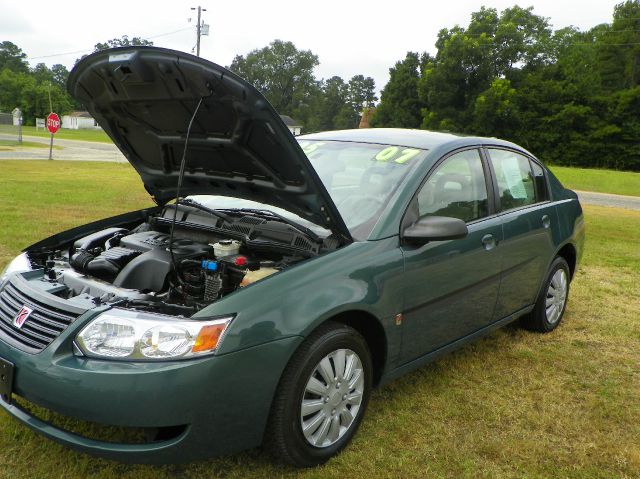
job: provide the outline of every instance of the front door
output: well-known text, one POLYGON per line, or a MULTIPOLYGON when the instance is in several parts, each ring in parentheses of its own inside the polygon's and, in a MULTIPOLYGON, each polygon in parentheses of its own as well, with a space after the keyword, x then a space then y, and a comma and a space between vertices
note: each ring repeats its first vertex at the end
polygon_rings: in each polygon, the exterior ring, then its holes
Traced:
POLYGON ((499 287, 501 270, 500 245, 502 238, 502 226, 499 218, 490 215, 493 208, 489 201, 485 168, 478 149, 473 149, 456 153, 443 160, 434 170, 419 191, 412 207, 417 209, 418 218, 429 215, 455 217, 464 220, 470 233, 465 238, 446 241, 432 241, 421 247, 405 245, 401 247, 404 255, 405 265, 402 360, 408 362, 489 325, 492 321, 499 287))

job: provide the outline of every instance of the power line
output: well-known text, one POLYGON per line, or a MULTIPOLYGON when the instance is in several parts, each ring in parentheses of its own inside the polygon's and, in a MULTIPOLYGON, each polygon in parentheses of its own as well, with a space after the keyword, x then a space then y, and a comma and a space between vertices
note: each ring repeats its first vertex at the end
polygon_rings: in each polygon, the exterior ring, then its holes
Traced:
MULTIPOLYGON (((592 42, 568 42, 563 44, 563 46, 574 46, 572 45, 585 46, 587 45, 592 46, 629 46, 640 45, 640 42, 614 43, 610 43, 600 40, 595 40, 592 42)), ((475 47, 484 48, 494 48, 496 44, 490 43, 479 43, 475 45, 475 47)), ((458 33, 448 38, 444 38, 445 42, 453 40, 457 36, 472 36, 460 33, 458 33)), ((495 40, 495 37, 491 37, 487 36, 487 40, 495 40)))
MULTIPOLYGON (((52 54, 33 57, 27 57, 26 60, 35 60, 69 55, 82 53, 86 53, 94 51, 94 48, 90 48, 88 49, 78 50, 74 51, 52 54)), ((144 37, 147 39, 151 39, 158 38, 171 35, 177 33, 191 29, 191 27, 186 27, 173 31, 156 35, 144 37)))
POLYGON ((580 42, 570 43, 568 44, 569 46, 574 45, 582 45, 603 46, 627 46, 640 45, 640 42, 626 43, 610 43, 598 41, 593 41, 595 42, 586 42, 582 43, 580 42))
MULTIPOLYGON (((478 37, 485 36, 488 38, 494 38, 498 33, 497 31, 492 33, 488 32, 478 33, 471 33, 464 31, 456 31, 450 30, 446 33, 450 34, 450 37, 456 35, 462 35, 470 37, 478 37)), ((627 29, 623 30, 615 30, 599 31, 591 33, 595 36, 603 34, 607 34, 629 32, 640 32, 640 29, 627 29)), ((581 32, 583 31, 576 31, 575 34, 580 35, 589 34, 589 31, 581 32)), ((517 34, 522 31, 516 31, 517 34)), ((560 30, 555 30, 556 33, 560 30)), ((513 32, 507 32, 508 34, 513 32)))
POLYGON ((147 37, 145 38, 149 39, 157 38, 170 35, 191 29, 191 27, 186 27, 170 32, 147 37))
POLYGON ((93 51, 93 49, 83 49, 85 50, 80 50, 68 52, 46 55, 34 57, 27 57, 26 60, 34 60, 48 58, 59 56, 63 56, 68 55, 82 53, 93 51))

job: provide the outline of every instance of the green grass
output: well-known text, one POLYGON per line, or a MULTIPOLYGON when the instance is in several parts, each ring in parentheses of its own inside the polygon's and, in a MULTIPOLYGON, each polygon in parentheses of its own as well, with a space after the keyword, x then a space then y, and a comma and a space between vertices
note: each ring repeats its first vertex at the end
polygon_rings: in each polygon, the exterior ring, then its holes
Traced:
POLYGON ((4 263, 18 251, 36 240, 90 221, 152 205, 150 198, 144 189, 138 175, 128 163, 122 164, 95 162, 56 161, 33 161, 7 160, 1 162, 0 195, 3 205, 3 212, 0 216, 0 264, 4 263))
MULTIPOLYGON (((640 234, 640 212, 590 206, 584 207, 587 226, 587 249, 573 285, 564 323, 552 334, 538 335, 510 326, 375 391, 361 429, 352 444, 341 455, 322 467, 301 471, 277 464, 258 450, 186 465, 166 466, 138 466, 97 459, 72 451, 42 437, 0 412, 0 477, 133 479, 162 478, 360 478, 636 478, 640 477, 640 234)), ((0 265, 29 243, 68 227, 149 204, 138 178, 128 165, 69 162, 9 162, 1 162, 0 191, 4 212, 0 217, 0 265)), ((189 394, 171 390, 170 394, 189 394)))
MULTIPOLYGON (((96 142, 111 143, 112 141, 103 130, 83 129, 77 130, 65 129, 61 129, 55 134, 55 138, 64 139, 90 141, 96 142)), ((43 137, 50 138, 50 133, 45 129, 37 129, 33 126, 23 126, 23 135, 43 137)))
POLYGON ((640 196, 640 173, 620 171, 596 169, 575 168, 556 166, 552 166, 551 169, 565 187, 576 190, 588 191, 633 196, 640 196))
MULTIPOLYGON (((14 151, 21 148, 49 148, 49 145, 44 143, 25 141, 20 142, 11 140, 0 140, 0 151, 14 151)), ((53 149, 59 150, 63 148, 63 147, 55 145, 54 144, 53 149)))

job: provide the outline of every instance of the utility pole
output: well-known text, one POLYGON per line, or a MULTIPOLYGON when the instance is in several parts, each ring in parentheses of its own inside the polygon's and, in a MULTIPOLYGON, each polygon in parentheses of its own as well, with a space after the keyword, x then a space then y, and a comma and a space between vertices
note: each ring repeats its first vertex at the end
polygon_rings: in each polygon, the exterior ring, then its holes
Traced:
MULTIPOLYGON (((200 54, 200 46, 202 31, 203 24, 201 20, 201 13, 206 11, 206 9, 201 8, 201 6, 196 7, 198 8, 192 7, 191 10, 197 10, 197 22, 196 29, 197 33, 196 54, 199 58, 200 54)), ((204 33, 205 35, 209 33, 207 32, 208 33, 204 33)), ((206 29, 208 30, 208 25, 206 29)))

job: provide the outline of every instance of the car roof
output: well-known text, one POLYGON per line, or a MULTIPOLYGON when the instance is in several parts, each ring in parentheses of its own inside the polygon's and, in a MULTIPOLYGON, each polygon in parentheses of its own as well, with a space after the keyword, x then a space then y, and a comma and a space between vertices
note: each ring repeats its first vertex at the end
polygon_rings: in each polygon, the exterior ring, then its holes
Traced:
POLYGON ((521 147, 513 143, 495 138, 489 138, 423 130, 394 128, 369 128, 360 129, 329 131, 298 136, 298 140, 315 140, 357 142, 383 144, 430 150, 446 146, 453 148, 475 145, 495 145, 508 147, 526 151, 521 147))

